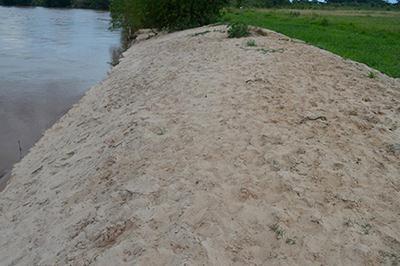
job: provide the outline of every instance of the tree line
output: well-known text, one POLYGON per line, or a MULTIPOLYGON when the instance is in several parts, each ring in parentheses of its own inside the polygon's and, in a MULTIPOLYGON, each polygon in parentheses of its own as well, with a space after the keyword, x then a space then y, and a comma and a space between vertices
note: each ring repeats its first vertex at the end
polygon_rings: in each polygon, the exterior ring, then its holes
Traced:
POLYGON ((99 9, 106 10, 109 8, 110 2, 109 0, 0 0, 0 5, 9 6, 36 6, 51 7, 55 7, 62 8, 60 7, 78 8, 99 9))
MULTIPOLYGON (((220 0, 197 1, 193 0, 186 1, 180 0, 162 0, 158 1, 150 0, 0 0, 0 5, 13 6, 33 6, 56 7, 86 8, 95 9, 101 9, 108 10, 112 1, 114 4, 114 10, 118 13, 124 13, 128 12, 139 13, 141 12, 131 9, 138 7, 139 10, 149 9, 149 5, 159 9, 164 8, 170 12, 171 7, 178 7, 177 14, 174 10, 170 16, 174 15, 182 15, 182 12, 188 7, 196 9, 203 3, 207 5, 214 6, 214 1, 218 8, 222 2, 230 6, 238 7, 271 8, 277 7, 304 8, 331 7, 347 6, 352 7, 400 7, 400 0, 393 4, 389 3, 384 0, 305 0, 220 0), (125 5, 129 10, 122 10, 118 8, 125 5)), ((182 20, 180 23, 188 23, 182 20)), ((188 19, 185 15, 183 20, 188 19)), ((190 13, 194 10, 188 10, 190 13)))

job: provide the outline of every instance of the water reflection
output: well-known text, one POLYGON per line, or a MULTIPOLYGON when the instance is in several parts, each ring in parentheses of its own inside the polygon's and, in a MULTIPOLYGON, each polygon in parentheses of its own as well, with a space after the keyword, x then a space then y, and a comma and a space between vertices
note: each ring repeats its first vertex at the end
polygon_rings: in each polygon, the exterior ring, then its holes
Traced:
POLYGON ((0 7, 0 175, 19 159, 19 140, 24 154, 40 137, 43 131, 53 123, 81 97, 87 89, 105 77, 109 67, 110 56, 109 49, 119 45, 120 32, 109 32, 109 13, 89 10, 0 7))

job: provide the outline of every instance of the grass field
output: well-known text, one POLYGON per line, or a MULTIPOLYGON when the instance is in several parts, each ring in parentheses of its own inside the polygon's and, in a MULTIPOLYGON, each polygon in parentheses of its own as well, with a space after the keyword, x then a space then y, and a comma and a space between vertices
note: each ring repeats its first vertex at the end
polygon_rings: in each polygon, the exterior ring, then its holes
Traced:
POLYGON ((238 10, 232 9, 227 11, 223 18, 226 22, 242 22, 251 25, 267 28, 284 34, 291 37, 303 40, 309 43, 355 61, 364 63, 392 77, 400 77, 400 12, 392 11, 388 11, 316 10, 260 9, 238 10))

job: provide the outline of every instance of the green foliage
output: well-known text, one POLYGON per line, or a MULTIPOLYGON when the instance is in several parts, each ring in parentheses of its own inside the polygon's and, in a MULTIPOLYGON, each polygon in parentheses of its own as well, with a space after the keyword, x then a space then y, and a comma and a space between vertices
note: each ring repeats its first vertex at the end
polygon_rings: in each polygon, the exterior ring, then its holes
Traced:
POLYGON ((71 6, 71 0, 44 0, 43 3, 44 6, 49 7, 67 7, 71 6))
POLYGON ((28 6, 32 3, 31 2, 30 0, 0 0, 0 5, 11 6, 13 5, 18 6, 28 6))
POLYGON ((285 6, 290 4, 290 1, 288 0, 237 0, 232 4, 235 6, 239 8, 240 7, 247 7, 266 8, 282 6, 285 6))
POLYGON ((248 25, 244 23, 237 22, 231 24, 228 29, 228 37, 231 38, 239 38, 249 36, 250 32, 249 31, 248 25))
POLYGON ((364 63, 393 77, 400 77, 400 17, 398 11, 382 11, 350 10, 299 10, 301 16, 290 16, 290 10, 284 9, 267 10, 233 10, 226 13, 223 18, 226 23, 243 23, 270 29, 284 34, 290 37, 302 40, 306 42, 337 54, 343 57, 364 63), (325 17, 328 23, 322 22, 325 17))
POLYGON ((72 0, 72 4, 71 2, 72 7, 76 8, 80 8, 95 9, 106 10, 109 8, 110 2, 109 0, 72 0))
POLYGON ((140 28, 152 28, 173 30, 177 30, 205 25, 216 21, 220 14, 220 9, 229 1, 225 0, 163 0, 112 0, 110 9, 112 18, 112 23, 114 27, 120 27, 127 28, 131 31, 134 32, 140 28))

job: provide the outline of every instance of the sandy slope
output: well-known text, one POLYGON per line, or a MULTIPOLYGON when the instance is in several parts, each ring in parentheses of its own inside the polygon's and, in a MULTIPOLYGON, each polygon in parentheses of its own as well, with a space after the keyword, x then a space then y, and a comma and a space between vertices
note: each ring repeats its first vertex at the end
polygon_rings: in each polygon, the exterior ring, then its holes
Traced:
POLYGON ((244 265, 298 264, 309 265, 392 264, 400 261, 400 81, 380 74, 374 79, 368 78, 369 68, 271 32, 266 36, 253 36, 259 47, 246 47, 246 39, 227 39, 224 26, 178 32, 139 42, 127 51, 121 64, 114 68, 108 79, 90 90, 76 106, 45 134, 26 157, 15 168, 9 185, 0 195, 0 265, 94 264, 99 265, 141 264, 146 265, 244 265), (211 32, 193 36, 207 30, 211 32))

